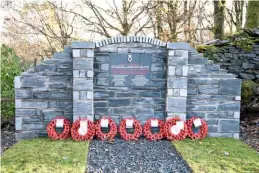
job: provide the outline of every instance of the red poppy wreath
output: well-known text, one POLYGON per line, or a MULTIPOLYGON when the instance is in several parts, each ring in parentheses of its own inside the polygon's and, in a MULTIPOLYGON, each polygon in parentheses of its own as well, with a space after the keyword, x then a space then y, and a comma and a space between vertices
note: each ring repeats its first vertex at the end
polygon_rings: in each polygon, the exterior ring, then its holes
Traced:
POLYGON ((57 117, 52 120, 51 121, 47 126, 47 132, 49 137, 54 140, 62 140, 66 139, 70 137, 70 131, 71 125, 68 119, 65 118, 61 116, 57 117), (63 131, 60 133, 59 134, 56 130, 56 126, 59 126, 63 128, 63 131))
POLYGON ((119 132, 122 139, 127 140, 138 140, 138 139, 140 136, 142 132, 142 130, 141 123, 137 120, 134 118, 125 118, 127 119, 123 119, 120 124, 119 128, 119 132), (134 134, 133 132, 133 134, 127 133, 126 128, 126 126, 127 120, 128 122, 133 121, 134 134))
POLYGON ((82 118, 84 119, 80 119, 74 122, 71 129, 71 134, 72 138, 76 141, 83 141, 90 140, 94 137, 95 131, 95 127, 94 123, 86 118, 82 118))
POLYGON ((97 138, 101 140, 114 139, 115 135, 116 137, 117 132, 117 128, 116 124, 111 118, 107 117, 103 117, 97 121, 95 125, 95 133, 97 138), (102 121, 108 121, 109 128, 110 128, 108 133, 103 133, 101 129, 102 128, 101 125, 102 121))
POLYGON ((162 139, 164 136, 164 122, 162 120, 155 118, 150 118, 144 125, 143 132, 145 137, 150 140, 153 141, 162 139), (157 133, 152 133, 151 130, 151 124, 154 123, 159 127, 159 132, 157 133))

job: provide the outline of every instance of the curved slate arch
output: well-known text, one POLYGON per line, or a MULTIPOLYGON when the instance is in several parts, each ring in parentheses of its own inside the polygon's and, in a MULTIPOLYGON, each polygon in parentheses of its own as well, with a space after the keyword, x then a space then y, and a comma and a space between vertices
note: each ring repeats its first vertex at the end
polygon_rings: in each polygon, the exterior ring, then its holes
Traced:
POLYGON ((103 47, 111 44, 124 43, 145 43, 159 46, 164 47, 166 47, 167 43, 160 40, 149 37, 141 36, 119 36, 117 37, 113 37, 106 39, 104 39, 100 41, 95 42, 95 46, 98 47, 103 47))

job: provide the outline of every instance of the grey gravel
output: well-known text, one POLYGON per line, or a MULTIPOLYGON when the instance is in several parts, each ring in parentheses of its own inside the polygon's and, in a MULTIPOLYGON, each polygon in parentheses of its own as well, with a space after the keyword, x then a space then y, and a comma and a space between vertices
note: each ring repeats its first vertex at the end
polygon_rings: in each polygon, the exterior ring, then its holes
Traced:
POLYGON ((88 156, 88 160, 86 172, 91 173, 95 172, 114 173, 177 173, 187 173, 192 172, 189 167, 169 141, 164 141, 166 140, 152 142, 142 138, 138 141, 135 142, 131 141, 125 141, 121 139, 116 138, 114 143, 112 144, 98 140, 93 140, 90 145, 89 150, 88 156))

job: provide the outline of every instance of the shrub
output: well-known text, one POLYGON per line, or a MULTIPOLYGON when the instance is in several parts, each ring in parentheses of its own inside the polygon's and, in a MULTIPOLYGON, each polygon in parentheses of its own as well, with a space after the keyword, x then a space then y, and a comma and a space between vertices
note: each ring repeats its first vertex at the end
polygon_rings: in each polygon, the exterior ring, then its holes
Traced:
POLYGON ((14 116, 14 77, 17 76, 28 67, 28 65, 30 64, 21 62, 20 58, 16 55, 12 48, 7 47, 6 45, 2 45, 1 48, 1 99, 1 112, 3 117, 7 117, 14 116))
POLYGON ((249 80, 247 81, 243 81, 242 84, 242 92, 241 94, 242 98, 242 102, 244 103, 248 103, 252 101, 254 93, 253 93, 255 88, 257 87, 255 86, 259 86, 259 84, 257 84, 254 82, 249 80))

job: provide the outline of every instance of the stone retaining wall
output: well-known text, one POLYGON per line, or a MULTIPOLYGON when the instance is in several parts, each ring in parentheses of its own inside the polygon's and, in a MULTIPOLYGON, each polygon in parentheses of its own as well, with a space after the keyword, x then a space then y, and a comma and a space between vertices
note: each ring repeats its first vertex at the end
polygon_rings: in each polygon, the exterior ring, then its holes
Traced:
MULTIPOLYGON (((255 44, 251 46, 253 47, 250 51, 237 47, 230 45, 218 47, 216 53, 212 54, 210 58, 212 58, 217 63, 221 65, 221 68, 225 69, 230 73, 237 75, 237 77, 242 79, 247 80, 259 81, 259 44, 255 44)), ((207 54, 211 54, 210 50, 209 52, 208 50, 207 54)))

